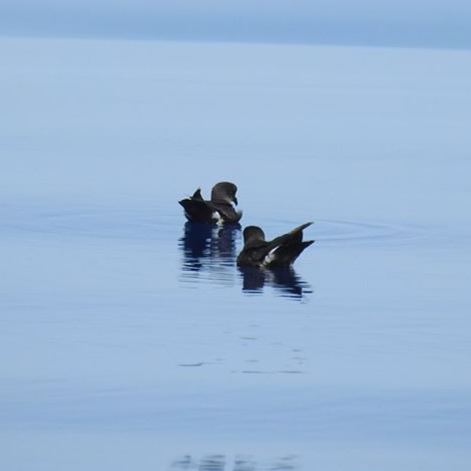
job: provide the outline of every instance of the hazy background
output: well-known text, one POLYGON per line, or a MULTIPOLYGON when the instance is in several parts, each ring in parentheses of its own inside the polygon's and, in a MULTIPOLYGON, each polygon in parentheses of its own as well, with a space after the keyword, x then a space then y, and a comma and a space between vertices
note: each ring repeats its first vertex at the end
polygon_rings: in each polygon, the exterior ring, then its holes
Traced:
POLYGON ((105 0, 98 2, 91 0, 3 0, 0 4, 0 35, 17 35, 78 36, 219 41, 237 41, 377 45, 459 48, 468 48, 471 44, 471 3, 465 0, 393 0, 373 1, 323 0, 317 1, 301 0, 255 1, 177 0, 170 2, 158 2, 147 0, 105 0))

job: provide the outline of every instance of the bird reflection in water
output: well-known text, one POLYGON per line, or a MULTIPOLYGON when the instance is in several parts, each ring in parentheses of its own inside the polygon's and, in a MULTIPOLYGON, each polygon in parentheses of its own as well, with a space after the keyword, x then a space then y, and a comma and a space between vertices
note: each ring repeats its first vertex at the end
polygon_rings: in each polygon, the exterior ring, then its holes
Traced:
MULTIPOLYGON (((241 237, 241 226, 237 224, 226 224, 222 225, 203 223, 185 222, 183 236, 178 242, 183 254, 182 273, 184 282, 197 282, 202 278, 214 284, 230 286, 234 285, 236 269, 237 242, 241 237)), ((237 268, 242 279, 242 290, 246 293, 262 293, 264 286, 271 286, 278 295, 299 299, 312 292, 311 288, 295 271, 292 266, 271 268, 241 267, 237 268)))
POLYGON ((233 277, 232 269, 235 264, 236 250, 236 241, 240 236, 240 232, 241 228, 240 224, 226 224, 222 225, 203 223, 186 222, 184 228, 184 234, 179 243, 181 249, 183 253, 183 262, 182 269, 184 277, 189 278, 197 278, 201 272, 210 275, 211 279, 218 280, 224 282, 233 277))
POLYGON ((265 285, 271 286, 282 296, 300 298, 313 292, 311 287, 296 273, 291 265, 286 267, 267 268, 249 267, 238 267, 243 280, 243 291, 250 293, 261 293, 265 285))
POLYGON ((273 470, 296 471, 298 468, 296 455, 289 455, 273 459, 268 462, 257 462, 254 457, 250 456, 236 455, 234 459, 230 459, 224 455, 208 455, 200 459, 196 459, 189 455, 185 455, 179 459, 175 460, 170 467, 171 471, 195 470, 206 471, 264 471, 273 470))

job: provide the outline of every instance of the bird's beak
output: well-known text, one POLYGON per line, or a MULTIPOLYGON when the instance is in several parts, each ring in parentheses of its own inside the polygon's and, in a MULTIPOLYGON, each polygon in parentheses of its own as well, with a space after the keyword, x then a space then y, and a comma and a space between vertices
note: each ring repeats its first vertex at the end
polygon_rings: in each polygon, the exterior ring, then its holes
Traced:
POLYGON ((238 201, 237 197, 234 197, 233 201, 236 206, 238 205, 238 201))

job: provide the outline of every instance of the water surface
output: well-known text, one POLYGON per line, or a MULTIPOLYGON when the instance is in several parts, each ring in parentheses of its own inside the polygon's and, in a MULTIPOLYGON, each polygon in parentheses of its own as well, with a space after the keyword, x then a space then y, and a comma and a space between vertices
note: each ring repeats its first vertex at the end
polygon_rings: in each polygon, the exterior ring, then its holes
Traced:
POLYGON ((6 54, 2 66, 2 100, 10 118, 1 132, 0 217, 0 433, 2 469, 35 470, 131 469, 255 471, 269 470, 468 469, 471 455, 470 313, 469 281, 471 220, 469 215, 470 133, 469 54, 462 52, 201 44, 2 40, 6 54), (312 219, 305 236, 316 240, 289 271, 265 272, 238 269, 235 264, 244 225, 259 224, 270 239, 312 219), (205 195, 217 180, 236 181, 244 214, 240 226, 188 225, 177 202, 200 186, 205 195))

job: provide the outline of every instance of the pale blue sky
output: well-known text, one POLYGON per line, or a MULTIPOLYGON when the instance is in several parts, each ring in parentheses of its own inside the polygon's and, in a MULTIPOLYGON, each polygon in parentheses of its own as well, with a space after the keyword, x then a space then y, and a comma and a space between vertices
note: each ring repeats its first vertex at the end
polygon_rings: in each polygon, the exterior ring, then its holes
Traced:
POLYGON ((471 2, 467 0, 253 0, 175 0, 166 2, 146 0, 29 0, 0 0, 0 35, 81 36, 134 38, 280 42, 388 45, 405 46, 471 48, 471 2))

